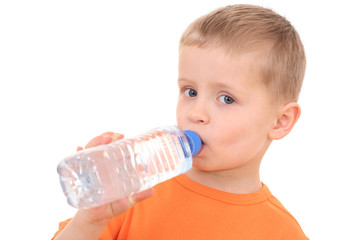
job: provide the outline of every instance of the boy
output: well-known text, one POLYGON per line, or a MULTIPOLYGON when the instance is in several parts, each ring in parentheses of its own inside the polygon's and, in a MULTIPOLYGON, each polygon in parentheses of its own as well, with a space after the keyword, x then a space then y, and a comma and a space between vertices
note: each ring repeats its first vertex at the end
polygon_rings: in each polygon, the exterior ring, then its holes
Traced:
MULTIPOLYGON (((193 130, 199 134, 204 144, 202 150, 194 159, 193 168, 185 174, 155 186, 155 195, 151 189, 107 205, 87 210, 79 210, 73 219, 59 225, 61 232, 55 239, 230 239, 307 239, 296 221, 260 180, 259 169, 261 161, 272 140, 281 139, 289 133, 300 115, 300 108, 297 101, 305 71, 305 56, 303 47, 299 37, 295 30, 287 20, 270 10, 255 6, 245 5, 235 5, 219 9, 198 19, 187 28, 180 41, 179 68, 179 96, 177 110, 177 121, 180 128, 193 130)), ((86 147, 107 143, 123 136, 109 132, 92 139, 86 147)))

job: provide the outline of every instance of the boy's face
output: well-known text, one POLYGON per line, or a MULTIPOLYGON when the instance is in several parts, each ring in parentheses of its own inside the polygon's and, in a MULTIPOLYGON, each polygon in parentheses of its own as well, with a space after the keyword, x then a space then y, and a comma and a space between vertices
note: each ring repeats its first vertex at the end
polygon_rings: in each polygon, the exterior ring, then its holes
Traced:
POLYGON ((177 108, 177 122, 182 130, 193 130, 199 134, 204 143, 203 149, 194 159, 194 167, 207 171, 214 171, 234 169, 238 169, 248 163, 259 163, 271 142, 268 135, 276 121, 276 109, 271 103, 268 93, 256 68, 256 63, 261 56, 261 52, 251 52, 235 58, 228 55, 220 48, 199 48, 195 46, 182 46, 180 50, 179 67, 179 78, 178 82, 180 91, 177 108))

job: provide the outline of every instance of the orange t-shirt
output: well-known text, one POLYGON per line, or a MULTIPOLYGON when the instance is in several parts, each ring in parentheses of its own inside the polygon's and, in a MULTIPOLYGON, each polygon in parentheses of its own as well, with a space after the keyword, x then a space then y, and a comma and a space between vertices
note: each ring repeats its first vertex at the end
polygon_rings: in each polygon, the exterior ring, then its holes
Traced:
MULTIPOLYGON (((270 192, 265 184, 258 192, 247 194, 233 194, 210 188, 193 181, 184 174, 156 186, 154 196, 137 204, 131 209, 109 221, 100 238, 101 240, 144 239, 193 239, 200 240, 219 239, 223 240, 236 239, 256 240, 287 239, 295 240, 300 239, 308 239, 295 219, 270 192)), ((68 221, 60 223, 60 232, 68 221)))

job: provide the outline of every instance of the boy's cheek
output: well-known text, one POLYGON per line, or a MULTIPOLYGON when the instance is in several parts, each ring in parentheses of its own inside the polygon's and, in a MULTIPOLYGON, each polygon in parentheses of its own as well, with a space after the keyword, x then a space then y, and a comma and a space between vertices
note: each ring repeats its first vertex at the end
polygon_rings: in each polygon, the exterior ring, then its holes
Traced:
POLYGON ((176 111, 176 114, 177 122, 180 128, 181 128, 180 124, 182 123, 185 116, 184 117, 184 112, 183 108, 180 103, 178 103, 176 111))

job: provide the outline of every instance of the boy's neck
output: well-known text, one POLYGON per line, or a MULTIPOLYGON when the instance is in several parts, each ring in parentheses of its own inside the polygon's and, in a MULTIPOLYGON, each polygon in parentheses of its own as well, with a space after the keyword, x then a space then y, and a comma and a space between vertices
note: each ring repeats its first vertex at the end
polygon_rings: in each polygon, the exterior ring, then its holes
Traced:
POLYGON ((235 169, 219 171, 205 171, 193 168, 185 174, 193 180, 203 185, 216 189, 227 192, 239 194, 246 194, 256 192, 262 188, 262 183, 261 183, 258 170, 250 173, 243 171, 241 174, 241 171, 236 174, 229 173, 235 169))

